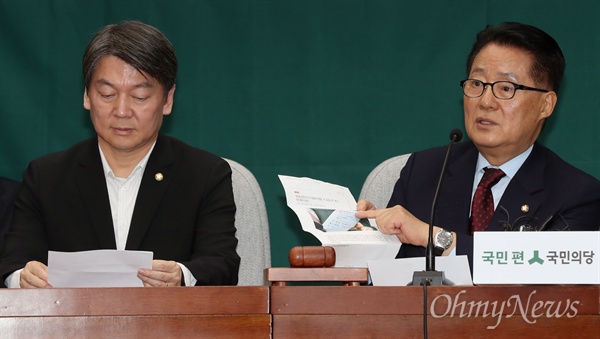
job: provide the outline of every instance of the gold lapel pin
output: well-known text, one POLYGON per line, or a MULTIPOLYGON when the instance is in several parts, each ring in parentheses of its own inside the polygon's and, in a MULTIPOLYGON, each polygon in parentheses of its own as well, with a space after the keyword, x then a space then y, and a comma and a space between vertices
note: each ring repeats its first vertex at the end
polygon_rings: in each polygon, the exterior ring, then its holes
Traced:
POLYGON ((155 180, 160 182, 160 180, 161 182, 164 178, 163 174, 159 172, 160 173, 156 173, 155 176, 155 180))
POLYGON ((529 206, 526 204, 521 206, 521 211, 525 213, 527 213, 529 210, 529 206))

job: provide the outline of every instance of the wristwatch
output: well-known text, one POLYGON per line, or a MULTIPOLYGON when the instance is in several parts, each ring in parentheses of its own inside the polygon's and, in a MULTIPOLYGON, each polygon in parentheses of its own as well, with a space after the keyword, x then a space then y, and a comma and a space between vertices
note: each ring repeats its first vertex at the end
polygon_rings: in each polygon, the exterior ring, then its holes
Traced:
POLYGON ((446 250, 450 247, 453 241, 453 239, 452 232, 450 232, 444 229, 440 229, 434 236, 433 242, 434 244, 434 252, 436 256, 440 256, 446 250))

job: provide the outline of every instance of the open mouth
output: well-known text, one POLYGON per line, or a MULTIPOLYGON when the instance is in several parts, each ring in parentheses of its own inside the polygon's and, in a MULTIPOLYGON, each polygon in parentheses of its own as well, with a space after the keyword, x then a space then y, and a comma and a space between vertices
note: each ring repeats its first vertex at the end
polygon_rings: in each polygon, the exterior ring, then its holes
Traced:
POLYGON ((489 126, 493 125, 497 125, 496 124, 494 121, 486 119, 480 118, 476 120, 477 124, 489 126))

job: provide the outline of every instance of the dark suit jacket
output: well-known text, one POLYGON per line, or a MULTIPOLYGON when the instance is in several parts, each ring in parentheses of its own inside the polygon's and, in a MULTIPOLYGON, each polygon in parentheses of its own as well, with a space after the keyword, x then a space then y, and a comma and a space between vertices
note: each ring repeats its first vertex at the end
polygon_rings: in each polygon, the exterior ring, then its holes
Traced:
MULTIPOLYGON (((225 160, 161 134, 158 139, 145 169, 135 206, 125 249, 154 251, 154 259, 171 260, 184 264, 198 280, 197 285, 233 285, 237 283, 240 258, 237 254, 234 221, 235 209, 231 178, 231 169, 225 160), (165 179, 159 181, 154 176, 160 172, 165 179)), ((23 187, 17 198, 12 226, 6 238, 6 250, 0 260, 0 271, 1 283, 12 272, 23 267, 28 261, 36 260, 47 264, 47 250, 68 252, 101 249, 116 249, 110 204, 97 141, 93 138, 82 142, 65 151, 45 156, 32 162, 24 173, 23 187)))
MULTIPOLYGON (((506 221, 516 229, 523 224, 530 224, 539 229, 545 221, 551 218, 544 230, 563 230, 568 224, 569 230, 586 231, 598 231, 600 224, 600 181, 588 174, 568 164, 547 148, 536 142, 531 153, 509 184, 500 200, 488 228, 489 231, 505 231, 506 221), (530 206, 527 214, 521 210, 522 205, 530 206)), ((467 255, 472 269, 473 237, 469 233, 469 215, 472 190, 478 151, 471 141, 466 141, 453 146, 437 202, 434 220, 435 225, 457 233, 457 255, 467 255)), ((421 220, 429 223, 433 198, 447 147, 439 147, 412 154, 403 170, 394 190, 388 206, 401 205, 421 220)), ((425 248, 402 244, 398 257, 425 256, 425 248)))
POLYGON ((4 246, 4 237, 8 230, 11 220, 14 203, 18 190, 19 186, 20 186, 18 182, 11 180, 7 178, 0 177, 0 253, 2 253, 4 246))

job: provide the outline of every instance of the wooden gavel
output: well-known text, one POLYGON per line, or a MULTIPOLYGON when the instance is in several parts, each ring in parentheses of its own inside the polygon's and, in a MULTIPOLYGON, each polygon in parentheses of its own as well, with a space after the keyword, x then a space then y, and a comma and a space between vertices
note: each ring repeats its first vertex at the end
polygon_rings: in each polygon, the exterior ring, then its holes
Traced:
POLYGON ((335 265, 336 257, 335 250, 329 246, 295 246, 289 252, 289 262, 291 267, 331 267, 335 265))

